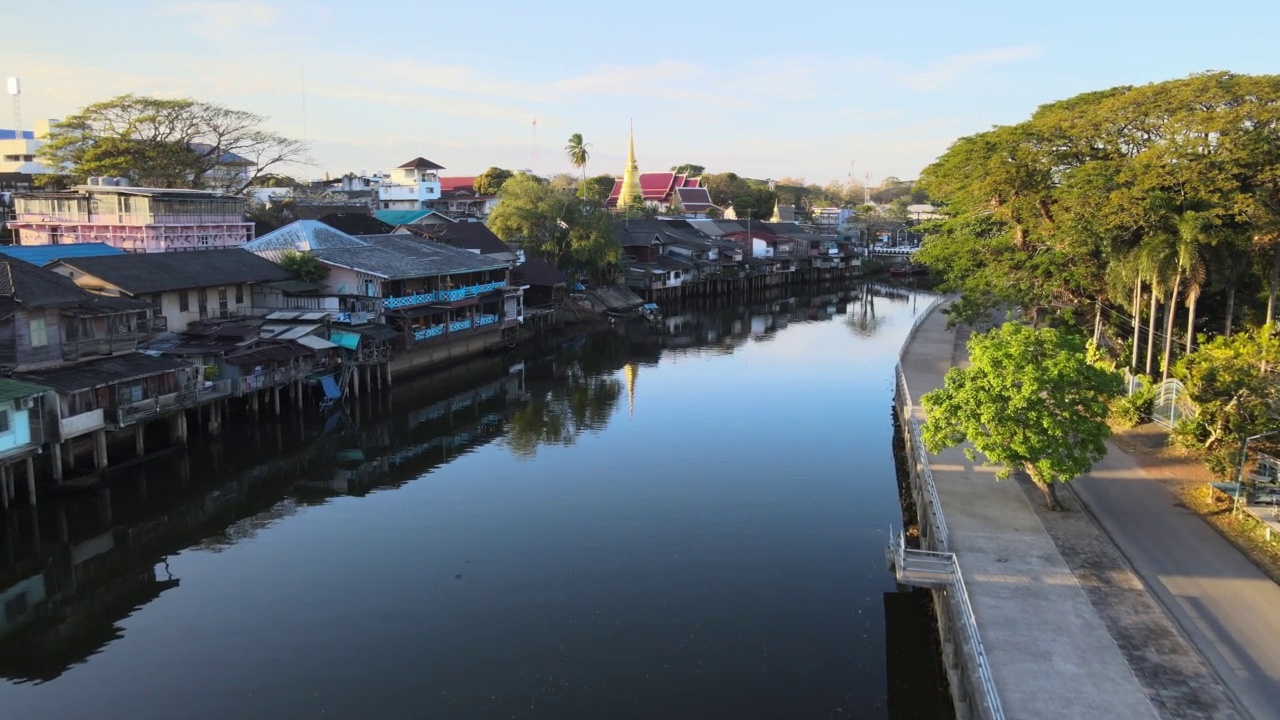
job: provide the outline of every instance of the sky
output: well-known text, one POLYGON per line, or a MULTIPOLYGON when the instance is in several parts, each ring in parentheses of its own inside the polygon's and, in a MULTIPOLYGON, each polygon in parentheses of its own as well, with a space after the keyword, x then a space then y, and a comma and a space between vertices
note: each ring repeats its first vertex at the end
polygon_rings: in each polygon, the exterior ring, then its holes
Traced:
MULTIPOLYGON (((265 127, 310 142, 312 163, 284 170, 301 178, 384 170, 421 155, 446 167, 445 175, 474 175, 493 165, 548 174, 573 171, 562 148, 575 131, 592 144, 588 173, 621 174, 631 122, 641 171, 663 170, 685 162, 756 178, 800 177, 812 182, 913 178, 956 139, 999 124, 1018 123, 1042 104, 1095 89, 1167 80, 1210 69, 1260 74, 1280 72, 1280 15, 1270 1, 1078 0, 1068 3, 918 0, 912 3, 812 0, 801 3, 701 2, 575 3, 556 0, 475 3, 380 0, 358 3, 317 0, 131 0, 116 3, 63 1, 12 3, 3 12, 5 28, 26 28, 0 39, 0 77, 17 76, 22 80, 21 113, 26 130, 35 118, 61 118, 92 102, 128 92, 211 101, 269 117, 265 127)), ((0 128, 14 124, 6 106, 0 107, 0 128)))

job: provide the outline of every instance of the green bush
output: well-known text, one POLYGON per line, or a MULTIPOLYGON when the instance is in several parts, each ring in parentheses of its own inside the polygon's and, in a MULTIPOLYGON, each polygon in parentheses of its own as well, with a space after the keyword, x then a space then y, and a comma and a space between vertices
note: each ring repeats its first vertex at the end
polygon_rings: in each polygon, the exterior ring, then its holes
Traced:
POLYGON ((1138 385, 1132 394, 1119 396, 1111 403, 1111 422, 1120 428, 1131 428, 1140 424, 1150 417, 1153 411, 1156 397, 1156 390, 1148 378, 1144 376, 1138 376, 1138 385))

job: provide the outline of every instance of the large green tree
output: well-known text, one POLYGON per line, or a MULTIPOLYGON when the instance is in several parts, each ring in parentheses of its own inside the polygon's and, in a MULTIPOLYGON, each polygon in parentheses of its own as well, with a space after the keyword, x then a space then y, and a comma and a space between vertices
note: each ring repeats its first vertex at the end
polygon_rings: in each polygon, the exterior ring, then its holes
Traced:
POLYGON ((678 174, 683 174, 692 177, 699 177, 703 175, 705 171, 705 167, 701 165, 687 163, 671 167, 671 171, 678 174))
POLYGON ((514 171, 496 167, 489 167, 476 178, 473 188, 477 193, 484 195, 497 195, 504 184, 515 175, 514 171))
POLYGON ((948 370, 943 387, 927 393, 920 400, 928 415, 921 434, 925 445, 933 454, 962 443, 970 443, 964 452, 973 460, 975 450, 997 467, 997 478, 1007 478, 1013 470, 1024 469, 1044 494, 1050 508, 1059 508, 1055 486, 1080 476, 1105 455, 1110 401, 1122 389, 1119 375, 1088 362, 1084 337, 1075 333, 1052 328, 1035 329, 1018 323, 1007 323, 996 329, 972 337, 968 344, 970 366, 948 370))
POLYGON ((616 275, 622 255, 620 247, 614 235, 612 218, 601 204, 582 199, 570 191, 559 190, 531 175, 520 173, 504 183, 498 194, 500 201, 487 220, 488 227, 503 240, 518 245, 531 255, 545 259, 562 268, 585 272, 597 281, 611 280, 616 275))
POLYGON ((49 141, 38 150, 39 161, 60 171, 40 178, 44 182, 57 184, 80 183, 93 176, 122 176, 135 185, 187 189, 210 189, 238 194, 261 177, 289 164, 306 162, 307 148, 305 143, 262 128, 265 116, 192 99, 168 99, 128 94, 87 106, 52 127, 49 141))
POLYGON ((1145 86, 1111 88, 1044 105, 1027 121, 960 139, 922 174, 919 188, 944 205, 947 219, 927 225, 928 237, 920 256, 950 289, 963 293, 963 319, 971 319, 998 305, 1021 306, 1036 316, 1045 311, 1103 317, 1106 306, 1129 318, 1121 332, 1132 341, 1130 363, 1150 373, 1171 366, 1175 349, 1186 353, 1201 326, 1229 327, 1240 314, 1253 318, 1254 295, 1239 296, 1238 287, 1280 286, 1280 76, 1244 76, 1219 71, 1145 86), (1145 364, 1140 351, 1141 325, 1147 325, 1145 364), (1241 262, 1241 250, 1260 259, 1258 263, 1241 262))

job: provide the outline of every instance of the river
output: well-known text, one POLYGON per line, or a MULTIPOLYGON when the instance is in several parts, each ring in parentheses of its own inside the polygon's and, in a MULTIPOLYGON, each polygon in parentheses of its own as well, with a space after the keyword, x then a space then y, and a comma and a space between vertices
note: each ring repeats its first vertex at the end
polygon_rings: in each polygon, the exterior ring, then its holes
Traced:
POLYGON ((883 557, 887 529, 901 522, 892 454, 891 400, 897 349, 929 295, 896 286, 856 285, 838 293, 672 313, 660 329, 633 322, 506 358, 487 358, 395 386, 392 395, 326 418, 301 414, 259 423, 233 422, 224 435, 116 472, 100 491, 50 499, 6 524, 0 581, 0 714, 14 718, 394 718, 948 718, 921 594, 899 593, 883 557))

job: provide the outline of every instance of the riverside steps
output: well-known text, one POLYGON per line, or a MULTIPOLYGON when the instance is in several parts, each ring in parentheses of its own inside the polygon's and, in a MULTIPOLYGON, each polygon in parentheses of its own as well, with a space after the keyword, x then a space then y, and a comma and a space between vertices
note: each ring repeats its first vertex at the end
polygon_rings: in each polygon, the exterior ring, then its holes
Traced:
MULTIPOLYGON (((936 455, 919 454, 926 472, 912 470, 925 550, 954 554, 956 583, 934 590, 951 685, 965 687, 957 704, 961 717, 1027 719, 1052 718, 1090 720, 1101 718, 1145 719, 1158 717, 1143 688, 1018 484, 1011 480, 996 482, 993 469, 966 459, 963 448, 953 448, 936 455), (917 479, 931 471, 933 489, 922 493, 917 479), (994 686, 995 702, 983 699, 983 679, 994 686), (938 508, 930 509, 935 491, 938 508), (940 538, 937 520, 943 518, 940 538)), ((900 361, 905 389, 898 403, 910 449, 915 452, 910 420, 924 423, 924 410, 910 401, 941 385, 947 369, 967 362, 964 341, 968 333, 946 329, 946 316, 936 307, 926 314, 904 347, 900 361)), ((922 552, 906 559, 904 570, 919 573, 922 552)))

